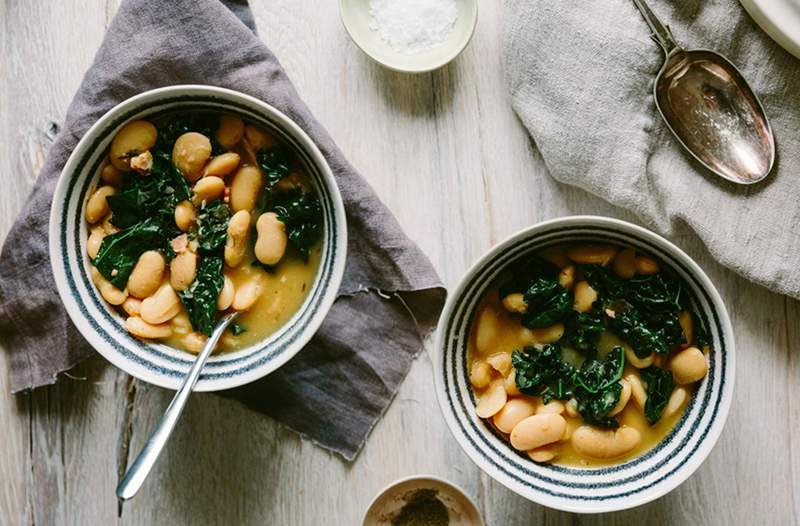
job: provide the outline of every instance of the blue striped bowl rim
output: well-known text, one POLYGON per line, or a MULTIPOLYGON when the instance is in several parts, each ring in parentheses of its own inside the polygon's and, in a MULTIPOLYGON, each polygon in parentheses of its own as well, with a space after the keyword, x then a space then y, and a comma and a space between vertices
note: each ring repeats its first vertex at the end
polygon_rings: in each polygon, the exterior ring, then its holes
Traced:
POLYGON ((724 425, 732 398, 734 375, 734 344, 729 317, 718 293, 706 275, 689 256, 661 236, 633 224, 609 218, 592 216, 574 216, 540 223, 515 234, 493 248, 471 268, 448 299, 437 330, 434 364, 437 397, 446 422, 456 440, 475 463, 497 481, 530 500, 554 508, 573 512, 594 513, 620 510, 644 504, 670 491, 694 472, 710 452, 724 425), (513 264, 547 247, 573 242, 605 242, 629 245, 655 256, 685 281, 692 302, 710 333, 712 350, 708 374, 696 391, 675 428, 651 450, 620 464, 606 467, 580 468, 534 463, 523 453, 517 452, 489 426, 485 425, 475 414, 475 398, 470 387, 466 356, 470 325, 481 297, 496 278, 513 264))
POLYGON ((240 386, 269 374, 296 354, 315 333, 336 297, 345 267, 347 240, 346 222, 343 204, 334 177, 322 154, 307 135, 293 121, 273 107, 252 97, 230 90, 215 87, 186 85, 161 88, 143 93, 123 102, 108 112, 84 135, 67 162, 57 185, 50 216, 50 248, 51 264, 59 293, 73 322, 90 344, 117 367, 146 382, 173 389, 177 388, 193 362, 194 356, 162 344, 142 342, 124 331, 124 318, 106 304, 93 285, 89 273, 90 263, 86 251, 87 228, 83 219, 89 192, 97 183, 106 152, 116 131, 129 121, 144 118, 152 119, 164 114, 179 111, 219 111, 236 113, 268 130, 294 150, 320 198, 323 211, 323 234, 319 268, 307 297, 295 315, 277 331, 260 343, 238 351, 210 357, 195 391, 212 391, 240 386))

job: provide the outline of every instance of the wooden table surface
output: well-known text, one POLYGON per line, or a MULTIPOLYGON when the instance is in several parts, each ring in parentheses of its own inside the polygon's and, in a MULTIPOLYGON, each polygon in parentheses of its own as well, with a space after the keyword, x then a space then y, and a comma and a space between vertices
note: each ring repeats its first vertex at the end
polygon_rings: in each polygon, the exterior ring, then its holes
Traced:
MULTIPOLYGON (((750 284, 714 263, 696 240, 688 236, 671 239, 697 259, 720 289, 732 317, 739 352, 735 397, 726 428, 714 451, 696 474, 671 494, 636 510, 599 516, 577 516, 548 509, 524 500, 480 472, 456 445, 440 416, 434 393, 430 356, 423 352, 356 461, 348 464, 267 418, 212 395, 194 395, 173 438, 139 497, 120 508, 113 492, 130 451, 137 451, 168 403, 172 393, 133 380, 97 357, 76 369, 53 386, 20 396, 8 395, 7 360, 0 352, 0 524, 137 525, 358 525, 364 509, 378 490, 400 476, 433 473, 462 486, 474 497, 489 525, 576 524, 717 524, 721 525, 800 524, 800 303, 750 284)), ((430 257, 447 285, 453 286, 472 261, 500 239, 534 222, 565 215, 593 213, 633 219, 585 192, 556 184, 510 107, 502 76, 500 2, 483 2, 474 41, 454 63, 436 73, 408 76, 382 69, 362 54, 344 33, 334 0, 272 0, 254 3, 261 36, 281 60, 305 100, 406 229, 430 257)), ((60 121, 117 7, 117 0, 5 0, 0 3, 0 178, 0 240, 6 236, 33 183, 50 141, 48 123, 60 121)))

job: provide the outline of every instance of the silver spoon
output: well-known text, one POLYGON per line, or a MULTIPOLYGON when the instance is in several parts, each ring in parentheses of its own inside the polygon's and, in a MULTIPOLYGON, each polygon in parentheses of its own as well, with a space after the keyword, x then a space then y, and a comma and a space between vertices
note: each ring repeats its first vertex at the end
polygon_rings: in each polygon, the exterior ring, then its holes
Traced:
POLYGON ((702 164, 717 175, 735 183, 752 184, 764 179, 773 168, 775 153, 774 137, 762 105, 736 67, 722 55, 709 50, 685 50, 676 43, 668 27, 663 24, 643 0, 633 0, 652 32, 652 37, 665 51, 665 61, 654 82, 654 95, 657 108, 672 132, 685 148, 702 164))
POLYGON ((124 501, 133 497, 139 490, 168 440, 183 410, 207 360, 227 326, 235 319, 239 313, 235 312, 224 316, 218 321, 213 330, 211 335, 198 355, 193 365, 173 399, 150 437, 116 489, 117 496, 124 501))

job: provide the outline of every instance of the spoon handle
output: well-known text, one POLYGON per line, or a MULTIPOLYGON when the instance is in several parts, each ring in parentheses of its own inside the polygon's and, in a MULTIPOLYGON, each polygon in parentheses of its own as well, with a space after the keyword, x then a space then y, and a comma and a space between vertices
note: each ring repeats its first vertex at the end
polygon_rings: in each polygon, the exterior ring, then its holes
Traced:
POLYGON ((221 318, 197 357, 191 369, 150 437, 116 489, 116 494, 120 499, 125 500, 132 498, 139 490, 168 440, 182 412, 208 358, 228 325, 234 320, 238 313, 231 313, 221 318))
POLYGON ((676 49, 681 49, 675 40, 668 26, 661 21, 644 0, 632 0, 650 28, 652 33, 652 37, 663 49, 668 57, 672 51, 676 49))

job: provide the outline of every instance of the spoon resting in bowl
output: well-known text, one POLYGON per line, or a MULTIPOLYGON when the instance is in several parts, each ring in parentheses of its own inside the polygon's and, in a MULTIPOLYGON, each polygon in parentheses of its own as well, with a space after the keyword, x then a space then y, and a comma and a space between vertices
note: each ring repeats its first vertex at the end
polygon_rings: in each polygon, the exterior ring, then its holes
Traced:
POLYGON ((239 315, 237 311, 220 318, 187 375, 167 409, 150 437, 116 489, 116 495, 123 501, 132 498, 141 487, 173 431, 206 362, 228 325, 239 315))
POLYGON ((723 56, 707 49, 686 50, 677 44, 669 30, 643 0, 633 0, 652 32, 652 38, 664 49, 665 61, 654 82, 654 95, 657 108, 670 129, 683 146, 703 165, 718 176, 738 184, 751 184, 761 181, 769 174, 774 164, 775 146, 773 134, 762 105, 737 68, 723 56))

